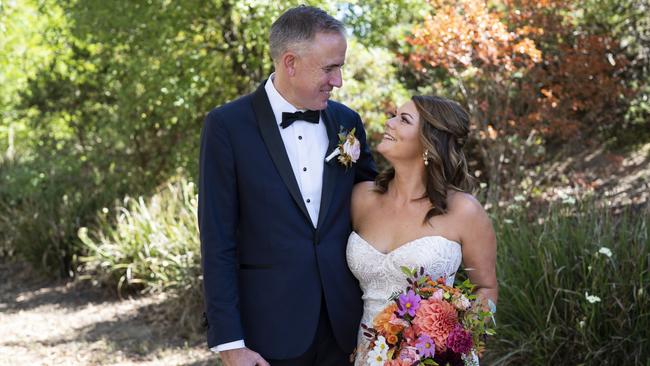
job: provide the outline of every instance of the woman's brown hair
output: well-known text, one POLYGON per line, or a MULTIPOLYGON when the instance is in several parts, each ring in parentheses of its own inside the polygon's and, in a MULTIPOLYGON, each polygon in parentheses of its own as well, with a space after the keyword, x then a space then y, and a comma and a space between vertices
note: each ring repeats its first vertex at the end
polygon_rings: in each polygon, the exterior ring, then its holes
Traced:
MULTIPOLYGON (((461 192, 471 192, 474 187, 474 178, 469 174, 467 161, 463 150, 469 131, 469 114, 457 103, 441 97, 433 96, 413 96, 412 99, 420 116, 420 139, 424 148, 423 165, 425 158, 427 162, 425 166, 426 176, 426 194, 421 199, 428 198, 432 206, 425 216, 424 223, 434 216, 447 213, 447 191, 450 189, 461 192)), ((388 189, 388 185, 395 175, 395 170, 391 167, 379 174, 374 182, 378 192, 385 193, 388 189)))

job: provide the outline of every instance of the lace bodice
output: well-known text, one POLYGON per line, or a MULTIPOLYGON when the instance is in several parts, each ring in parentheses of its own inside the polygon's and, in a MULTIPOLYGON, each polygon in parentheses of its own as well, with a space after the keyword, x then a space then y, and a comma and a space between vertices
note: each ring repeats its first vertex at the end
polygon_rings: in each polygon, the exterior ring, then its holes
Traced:
MULTIPOLYGON (((417 268, 424 267, 425 271, 434 277, 447 277, 447 285, 453 285, 455 274, 461 263, 462 253, 460 244, 440 236, 427 236, 405 243, 389 253, 381 253, 354 231, 348 238, 347 251, 347 262, 352 272, 359 282, 363 293, 364 310, 361 322, 372 327, 372 321, 378 312, 382 311, 393 293, 404 290, 408 284, 401 267, 417 268)), ((365 339, 359 330, 358 349, 362 350, 366 345, 365 339)), ((357 356, 357 366, 362 364, 357 356)))

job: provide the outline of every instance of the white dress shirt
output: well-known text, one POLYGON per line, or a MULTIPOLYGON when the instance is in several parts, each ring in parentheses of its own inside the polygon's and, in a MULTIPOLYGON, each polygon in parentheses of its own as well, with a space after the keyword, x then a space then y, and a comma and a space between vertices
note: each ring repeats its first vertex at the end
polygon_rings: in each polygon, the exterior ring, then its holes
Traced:
MULTIPOLYGON (((329 143, 326 127, 321 116, 318 124, 311 123, 304 121, 296 121, 285 129, 280 126, 283 112, 295 113, 299 110, 290 103, 278 92, 273 83, 274 75, 272 73, 265 85, 265 89, 293 171, 313 226, 316 227, 318 221, 322 189, 322 180, 325 156, 329 143)), ((219 352, 233 349, 244 348, 245 344, 243 340, 235 341, 213 347, 212 351, 219 352)))

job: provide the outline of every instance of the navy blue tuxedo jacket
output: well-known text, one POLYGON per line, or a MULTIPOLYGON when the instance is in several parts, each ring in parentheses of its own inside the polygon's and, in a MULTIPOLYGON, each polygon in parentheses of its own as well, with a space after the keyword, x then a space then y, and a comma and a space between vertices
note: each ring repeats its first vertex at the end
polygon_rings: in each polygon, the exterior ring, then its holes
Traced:
POLYGON ((321 204, 316 228, 311 221, 292 169, 263 84, 256 91, 211 111, 206 117, 201 139, 199 199, 199 220, 205 300, 209 347, 241 339, 245 341, 247 347, 267 358, 282 359, 297 357, 306 351, 315 336, 323 296, 337 343, 348 353, 354 348, 362 310, 361 291, 346 262, 346 242, 351 230, 350 219, 350 201, 353 185, 359 181, 373 180, 376 174, 359 114, 343 105, 330 100, 322 116, 329 138, 326 157, 337 147, 340 128, 350 132, 354 127, 362 148, 360 159, 347 169, 334 158, 324 166, 321 204))

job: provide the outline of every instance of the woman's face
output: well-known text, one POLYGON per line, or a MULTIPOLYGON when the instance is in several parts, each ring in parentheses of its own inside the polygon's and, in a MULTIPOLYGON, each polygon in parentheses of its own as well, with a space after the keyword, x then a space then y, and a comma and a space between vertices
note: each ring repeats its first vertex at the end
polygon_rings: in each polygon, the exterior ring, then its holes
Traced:
POLYGON ((420 138, 420 116, 413 101, 409 101, 397 109, 396 115, 386 121, 383 138, 377 147, 377 151, 383 155, 389 162, 402 161, 406 161, 414 159, 422 159, 423 147, 420 138))

